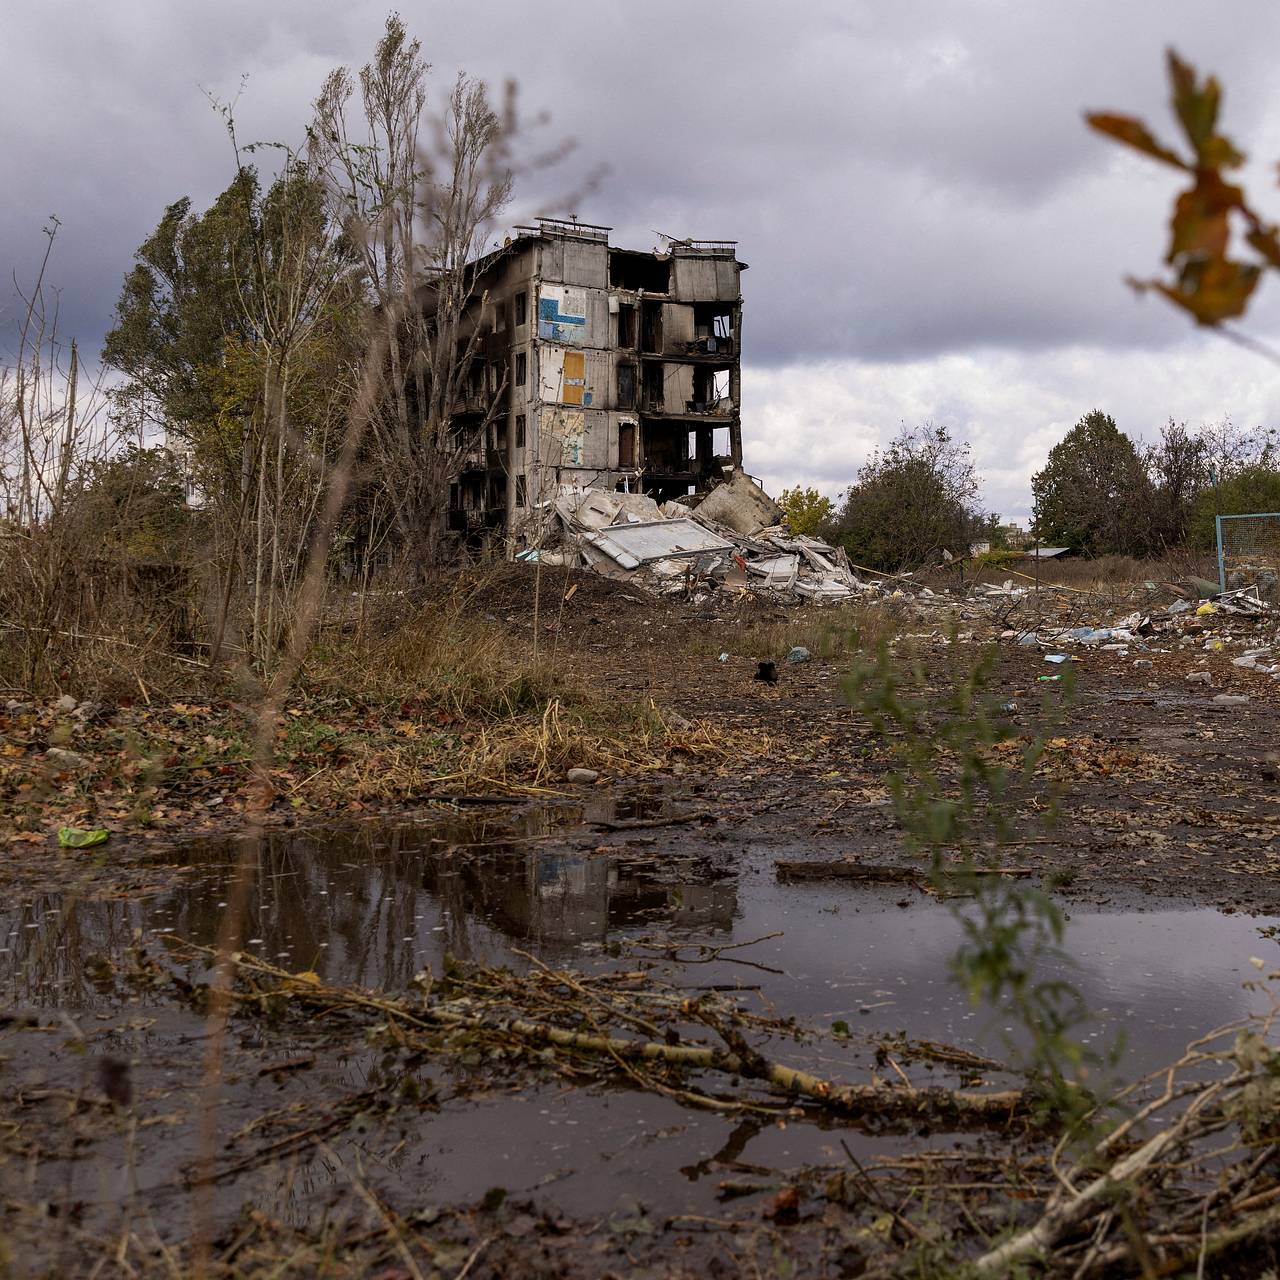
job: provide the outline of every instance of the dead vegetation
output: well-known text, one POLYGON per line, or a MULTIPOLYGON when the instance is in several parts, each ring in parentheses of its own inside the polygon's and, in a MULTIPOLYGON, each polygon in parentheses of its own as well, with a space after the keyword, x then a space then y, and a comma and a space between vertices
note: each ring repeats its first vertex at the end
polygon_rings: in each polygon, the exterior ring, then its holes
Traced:
POLYGON ((649 967, 592 975, 554 969, 522 951, 531 968, 525 973, 456 965, 440 976, 420 974, 416 999, 323 984, 314 973, 294 974, 251 955, 236 953, 233 998, 241 1007, 278 1016, 288 1009, 328 1019, 343 1013, 376 1018, 376 1032, 405 1052, 437 1053, 481 1047, 547 1064, 547 1050, 567 1078, 583 1084, 584 1073, 618 1075, 634 1085, 721 1113, 803 1108, 849 1116, 873 1115, 899 1120, 1006 1126, 1027 1121, 1035 1106, 1034 1094, 1021 1089, 979 1091, 920 1087, 904 1081, 841 1084, 767 1059, 746 1037, 765 1029, 791 1037, 801 1033, 774 1016, 750 1013, 726 992, 708 991, 696 995, 664 985, 649 967), (692 1075, 709 1077, 710 1085, 690 1081, 692 1075))
POLYGON ((10 840, 45 839, 58 826, 197 830, 253 812, 270 821, 455 794, 528 794, 563 788, 566 771, 577 766, 615 777, 656 772, 682 759, 712 768, 768 750, 768 736, 755 729, 720 726, 663 709, 652 699, 612 700, 547 654, 538 660, 504 628, 448 601, 411 610, 404 622, 374 636, 334 632, 308 655, 275 734, 274 757, 265 777, 253 764, 251 744, 257 718, 234 683, 201 666, 186 683, 184 698, 171 700, 155 686, 155 666, 137 674, 136 697, 12 700, 0 714, 6 744, 0 758, 0 802, 10 815, 10 840))

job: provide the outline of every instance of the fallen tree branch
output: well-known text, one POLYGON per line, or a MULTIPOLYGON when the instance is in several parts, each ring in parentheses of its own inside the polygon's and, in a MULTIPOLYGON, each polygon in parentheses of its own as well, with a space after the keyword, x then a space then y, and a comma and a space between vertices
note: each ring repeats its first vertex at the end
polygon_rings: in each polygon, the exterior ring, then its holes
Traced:
POLYGON ((652 829, 675 825, 687 824, 707 820, 715 820, 715 815, 706 810, 688 813, 644 819, 621 821, 595 820, 588 824, 595 828, 610 832, 622 832, 631 830, 652 829))
MULTIPOLYGON (((1036 1100, 1029 1090, 1017 1089, 986 1092, 882 1083, 858 1084, 836 1082, 762 1058, 754 1049, 735 1052, 712 1046, 626 1038, 599 1032, 585 1032, 521 1016, 497 1016, 470 1012, 475 998, 412 1007, 407 1001, 346 988, 325 986, 308 975, 303 978, 254 957, 237 952, 230 958, 239 974, 271 979, 276 985, 269 990, 234 991, 234 999, 243 1004, 263 1003, 281 996, 330 1011, 343 1007, 373 1011, 399 1025, 401 1033, 439 1029, 476 1031, 504 1039, 554 1046, 575 1053, 602 1057, 616 1064, 649 1062, 759 1080, 772 1092, 844 1115, 866 1115, 1004 1125, 1031 1118, 1036 1100)), ((208 954, 209 949, 182 942, 193 951, 208 954)), ((575 989, 580 990, 584 975, 574 975, 575 989)), ((548 970, 551 979, 560 982, 560 975, 548 970)))
MULTIPOLYGON (((869 864, 846 859, 828 861, 780 860, 775 863, 775 871, 781 880, 843 879, 889 883, 909 883, 923 888, 929 878, 923 870, 880 864, 869 864)), ((1036 873, 1033 867, 968 867, 964 869, 964 875, 1025 877, 1036 873)))

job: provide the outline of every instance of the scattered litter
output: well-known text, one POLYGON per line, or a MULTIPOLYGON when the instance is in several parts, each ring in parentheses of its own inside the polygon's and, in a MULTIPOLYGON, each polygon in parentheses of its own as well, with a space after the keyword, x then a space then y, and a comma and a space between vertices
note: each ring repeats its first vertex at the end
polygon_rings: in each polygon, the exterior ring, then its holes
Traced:
POLYGON ((109 837, 109 832, 105 829, 84 829, 69 827, 61 827, 58 832, 58 842, 61 847, 79 849, 93 847, 105 843, 109 837))
POLYGON ((1046 654, 1044 660, 1051 663, 1060 664, 1069 662, 1072 660, 1070 655, 1061 653, 1055 653, 1053 654, 1046 654))

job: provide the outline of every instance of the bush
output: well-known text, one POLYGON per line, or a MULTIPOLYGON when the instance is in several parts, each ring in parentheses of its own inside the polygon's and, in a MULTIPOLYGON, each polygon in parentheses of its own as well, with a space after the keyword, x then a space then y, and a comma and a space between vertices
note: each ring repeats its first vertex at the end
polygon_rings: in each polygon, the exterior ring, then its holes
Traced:
POLYGON ((983 516, 976 504, 978 485, 968 446, 955 444, 945 429, 927 426, 915 432, 905 431, 882 453, 878 453, 859 470, 857 482, 847 490, 829 533, 846 550, 854 563, 885 572, 914 569, 942 558, 942 550, 961 557, 977 536, 987 537, 997 521, 983 516))

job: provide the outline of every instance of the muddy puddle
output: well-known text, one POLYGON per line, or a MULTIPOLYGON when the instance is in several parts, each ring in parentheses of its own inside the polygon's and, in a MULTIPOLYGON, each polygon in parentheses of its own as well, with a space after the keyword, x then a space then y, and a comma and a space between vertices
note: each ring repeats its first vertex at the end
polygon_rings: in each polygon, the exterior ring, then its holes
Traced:
MULTIPOLYGON (((472 811, 427 824, 270 836, 249 851, 253 877, 243 947, 292 971, 312 970, 330 983, 402 990, 421 969, 441 973, 448 957, 525 967, 531 954, 554 966, 593 969, 657 957, 662 977, 691 988, 739 987, 743 1001, 821 1026, 848 1022, 852 1040, 772 1044, 771 1055, 832 1077, 867 1079, 866 1038, 899 1032, 1004 1057, 1009 1026, 999 1010, 971 1008, 947 973, 959 928, 944 907, 913 890, 854 887, 846 882, 779 884, 770 853, 722 840, 693 822, 662 828, 663 798, 643 795, 624 807, 472 811), (754 942, 708 963, 696 948, 754 942)), ((218 1184, 215 1203, 228 1215, 248 1197, 295 1223, 348 1192, 353 1176, 422 1206, 478 1199, 495 1186, 541 1199, 574 1216, 621 1212, 634 1202, 660 1214, 716 1213, 716 1185, 726 1168, 786 1168, 961 1139, 712 1114, 640 1091, 548 1085, 475 1091, 453 1066, 414 1064, 414 1092, 434 1103, 387 1117, 369 1104, 391 1068, 359 1038, 335 1043, 321 1026, 276 1028, 235 1019, 217 1123, 225 1151, 266 1111, 322 1107, 335 1125, 288 1170, 253 1168, 218 1184)), ((104 1223, 138 1202, 174 1232, 186 1228, 182 1176, 196 1158, 205 1022, 162 990, 138 991, 94 979, 103 957, 118 965, 130 946, 174 936, 207 945, 215 941, 244 849, 229 843, 191 848, 192 872, 177 886, 141 900, 76 900, 52 895, 7 905, 0 913, 0 992, 9 1011, 30 1015, 0 1028, 0 1083, 25 1106, 100 1091, 124 1063, 139 1122, 79 1143, 44 1142, 42 1159, 3 1165, 5 1187, 74 1201, 85 1224, 104 1223)), ((1244 989, 1254 954, 1275 962, 1276 943, 1260 932, 1278 921, 1205 910, 1091 910, 1071 910, 1066 941, 1074 962, 1067 972, 1095 1015, 1088 1034, 1099 1047, 1126 1033, 1125 1075, 1134 1075, 1172 1059, 1194 1035, 1259 1007, 1261 997, 1244 989)))

